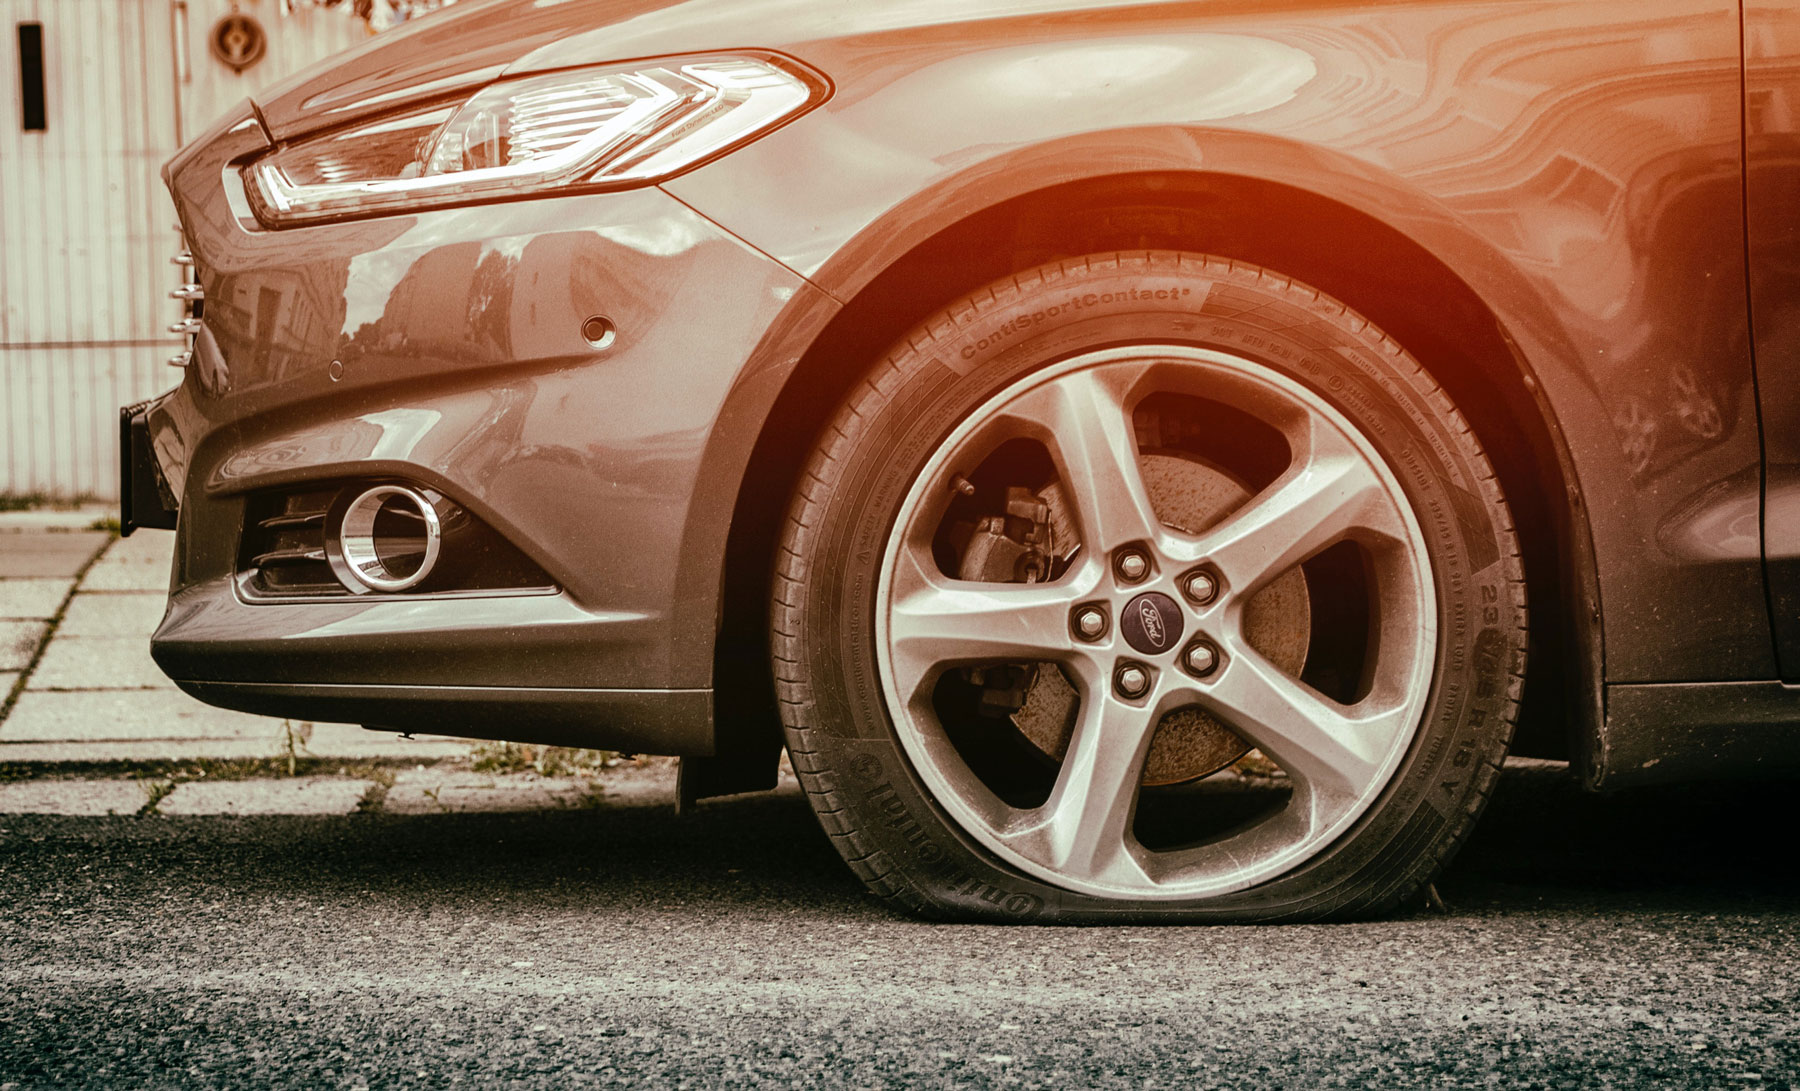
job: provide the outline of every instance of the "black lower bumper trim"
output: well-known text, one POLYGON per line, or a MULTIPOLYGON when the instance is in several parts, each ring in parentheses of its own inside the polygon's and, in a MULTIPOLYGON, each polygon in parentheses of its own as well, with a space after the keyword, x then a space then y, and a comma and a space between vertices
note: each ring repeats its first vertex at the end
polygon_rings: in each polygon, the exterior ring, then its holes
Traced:
POLYGON ((1612 684, 1606 688, 1606 713, 1596 754, 1590 756, 1585 772, 1589 788, 1603 790, 1696 780, 1790 777, 1800 769, 1800 688, 1773 681, 1660 684, 1612 684))
POLYGON ((202 701, 221 707, 265 715, 324 722, 361 723, 377 729, 682 756, 710 756, 714 750, 711 689, 642 690, 261 683, 176 680, 180 688, 202 701))
POLYGON ((177 522, 177 510, 168 501, 170 490, 161 478, 161 470, 151 445, 146 411, 154 400, 124 407, 120 411, 120 534, 127 537, 137 528, 174 530, 177 522))

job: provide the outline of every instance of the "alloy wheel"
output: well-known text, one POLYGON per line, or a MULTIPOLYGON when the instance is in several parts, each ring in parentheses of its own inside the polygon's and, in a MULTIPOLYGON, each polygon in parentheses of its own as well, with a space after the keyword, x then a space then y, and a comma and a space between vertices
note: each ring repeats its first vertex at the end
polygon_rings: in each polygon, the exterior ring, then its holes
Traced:
POLYGON ((1351 827, 1388 785, 1416 734, 1426 704, 1437 644, 1435 591, 1422 532, 1395 474, 1366 438, 1315 391, 1265 365, 1227 353, 1179 345, 1139 345, 1082 354, 1034 372, 990 398, 941 443, 913 482, 888 541, 877 590, 876 647, 883 689, 904 752, 942 810, 974 840, 1009 864, 1066 890, 1128 900, 1174 900, 1223 894, 1261 883, 1312 857, 1351 827), (1233 511, 1197 533, 1160 518, 1133 420, 1135 411, 1158 394, 1200 399, 1260 421, 1281 438, 1288 462, 1233 511), (1048 456, 1080 545, 1055 568, 1004 581, 961 578, 942 564, 942 529, 968 473, 1007 443, 1038 444, 1048 456), (1068 740, 1042 799, 1011 799, 977 772, 945 723, 937 698, 945 675, 1018 665, 1056 673, 1074 694, 1068 740), (1277 805, 1184 841, 1147 845, 1135 828, 1153 742, 1171 716, 1195 709, 1220 723, 1265 756, 1283 787, 1277 805), (1365 641, 1354 692, 1324 693, 1254 641, 1245 622, 1260 593, 1339 543, 1353 543, 1364 559, 1370 601, 1364 633, 1315 633, 1314 645, 1341 638, 1365 641))

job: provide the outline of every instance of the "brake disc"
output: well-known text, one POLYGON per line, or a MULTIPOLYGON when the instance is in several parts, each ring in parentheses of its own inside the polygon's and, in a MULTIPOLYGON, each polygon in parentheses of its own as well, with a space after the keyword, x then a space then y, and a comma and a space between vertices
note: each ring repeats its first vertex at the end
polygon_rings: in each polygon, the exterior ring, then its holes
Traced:
MULTIPOLYGON (((1183 452, 1145 454, 1140 458, 1143 477, 1155 512, 1163 524, 1188 534, 1202 533, 1250 500, 1251 492, 1233 477, 1183 452)), ((1147 786, 1171 785, 1199 779, 1235 762, 1251 750, 1251 745, 1203 709, 1188 707, 1171 711, 1161 719, 1153 736, 1142 783, 1147 786)), ((1281 575, 1245 603, 1244 630, 1246 641, 1278 668, 1296 678, 1303 670, 1311 635, 1310 600, 1303 572, 1297 566, 1281 575)), ((1027 691, 1023 706, 1010 719, 1035 747, 1059 761, 1067 752, 1080 698, 1059 669, 1038 669, 1027 691)), ((1065 560, 1080 547, 1078 528, 1060 482, 1053 482, 1037 494, 1047 504, 1056 552, 1065 560)))

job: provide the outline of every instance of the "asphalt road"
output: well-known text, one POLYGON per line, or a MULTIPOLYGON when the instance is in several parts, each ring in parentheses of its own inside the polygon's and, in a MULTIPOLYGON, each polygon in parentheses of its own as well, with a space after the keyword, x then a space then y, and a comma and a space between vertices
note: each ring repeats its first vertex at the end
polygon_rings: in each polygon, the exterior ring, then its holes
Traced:
POLYGON ((1800 902, 1793 784, 1673 789, 1595 800, 1538 773, 1510 773, 1473 842, 1439 885, 1448 910, 1365 924, 1271 928, 1013 928, 927 925, 895 917, 862 895, 793 793, 715 803, 684 819, 658 808, 475 815, 310 818, 0 818, 0 1086, 676 1086, 1437 1087, 1782 1087, 1800 1083, 1800 902))

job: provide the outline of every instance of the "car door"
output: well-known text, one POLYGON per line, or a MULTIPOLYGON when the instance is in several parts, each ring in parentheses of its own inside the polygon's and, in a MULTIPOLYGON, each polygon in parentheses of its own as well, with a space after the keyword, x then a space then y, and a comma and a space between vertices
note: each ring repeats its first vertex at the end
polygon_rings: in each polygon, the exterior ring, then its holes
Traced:
POLYGON ((1764 497, 1764 551, 1779 663, 1784 680, 1800 683, 1800 9, 1786 0, 1745 0, 1746 101, 1745 105, 1746 215, 1753 343, 1767 468, 1764 497))

